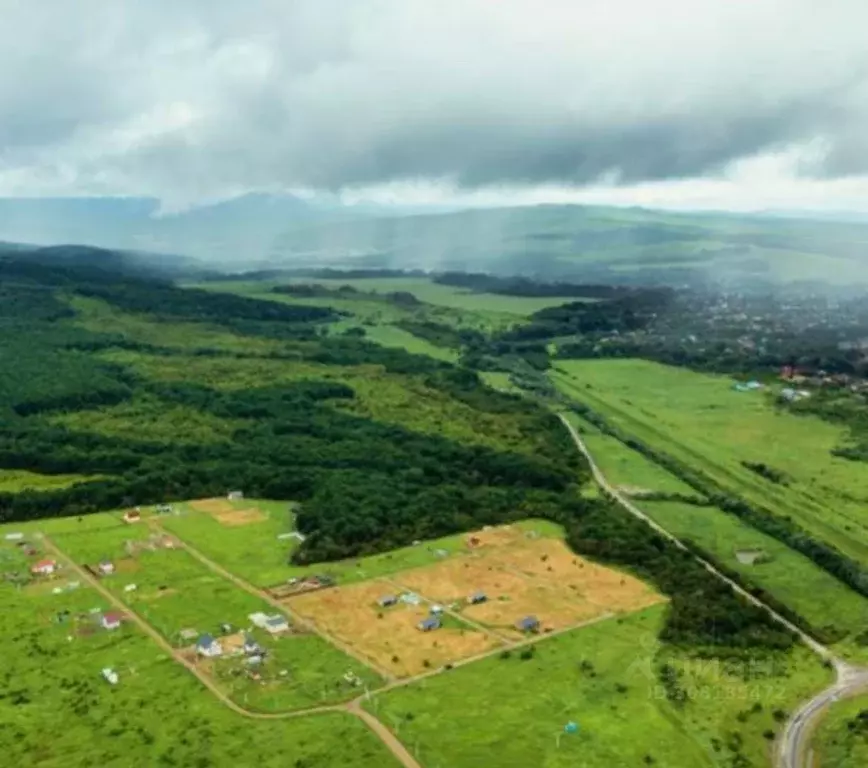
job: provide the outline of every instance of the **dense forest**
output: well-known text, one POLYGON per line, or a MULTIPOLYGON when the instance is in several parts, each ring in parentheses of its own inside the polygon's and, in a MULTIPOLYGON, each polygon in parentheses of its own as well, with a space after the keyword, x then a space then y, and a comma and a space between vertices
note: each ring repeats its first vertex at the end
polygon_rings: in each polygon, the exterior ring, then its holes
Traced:
MULTIPOLYGON (((750 648, 782 649, 794 641, 764 613, 733 594, 697 565, 606 499, 588 499, 579 494, 589 470, 556 418, 537 404, 484 387, 475 371, 370 343, 359 337, 325 335, 322 327, 340 317, 330 310, 178 288, 172 284, 75 264, 48 265, 7 258, 0 261, 0 468, 82 476, 82 482, 60 490, 0 494, 0 521, 86 513, 128 505, 219 495, 237 487, 252 495, 299 501, 297 525, 308 537, 294 556, 301 564, 386 550, 412 541, 533 516, 564 524, 575 551, 629 568, 658 586, 673 602, 664 636, 671 642, 738 653, 750 648), (364 400, 400 385, 442 404, 443 416, 421 431, 390 415, 393 406, 384 400, 375 417, 365 414, 364 400), (437 421, 458 412, 491 428, 477 440, 452 440, 437 421), (106 313, 106 322, 84 323, 81 301, 106 313), (261 365, 266 373, 250 380, 245 372, 261 365), (382 382, 372 387, 361 386, 370 375, 382 382)), ((443 327, 423 325, 411 330, 445 344, 454 342, 443 327)), ((469 349, 486 343, 476 333, 459 338, 469 349)), ((519 371, 535 369, 518 356, 513 362, 519 371)))

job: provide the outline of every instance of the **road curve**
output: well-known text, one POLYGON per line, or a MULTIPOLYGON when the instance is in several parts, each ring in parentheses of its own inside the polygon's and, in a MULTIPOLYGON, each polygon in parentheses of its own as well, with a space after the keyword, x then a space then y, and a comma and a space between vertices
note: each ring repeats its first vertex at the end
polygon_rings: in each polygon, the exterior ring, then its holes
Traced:
POLYGON ((820 720, 835 702, 864 693, 868 693, 868 670, 843 665, 837 669, 839 678, 835 684, 805 703, 791 716, 779 740, 776 755, 777 768, 810 768, 813 762, 810 758, 810 740, 820 720))
MULTIPOLYGON (((788 721, 777 743, 774 758, 775 768, 809 768, 808 757, 810 737, 820 718, 832 703, 840 699, 868 691, 868 669, 851 666, 834 655, 831 650, 789 621, 717 569, 709 562, 691 552, 695 559, 709 572, 726 583, 736 592, 755 605, 764 609, 779 623, 796 634, 806 646, 832 664, 836 673, 836 682, 802 705, 788 721)), ((573 424, 562 414, 557 414, 570 433, 577 447, 587 460, 595 480, 601 488, 625 509, 682 550, 690 552, 689 548, 675 536, 651 519, 608 482, 573 424)))

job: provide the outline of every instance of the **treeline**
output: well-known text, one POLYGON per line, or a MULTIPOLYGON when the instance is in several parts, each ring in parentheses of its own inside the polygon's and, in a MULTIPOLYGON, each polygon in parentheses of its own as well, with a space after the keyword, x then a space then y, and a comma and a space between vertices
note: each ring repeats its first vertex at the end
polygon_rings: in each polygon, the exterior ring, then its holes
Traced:
POLYGON ((574 551, 603 562, 625 567, 656 586, 672 600, 661 640, 691 648, 706 647, 713 653, 748 651, 753 655, 760 649, 787 650, 795 641, 793 634, 782 627, 763 609, 757 607, 735 593, 731 588, 704 569, 691 554, 682 551, 618 505, 607 501, 574 501, 550 517, 566 527, 568 543, 574 551))
POLYGON ((546 308, 532 315, 530 323, 516 327, 503 334, 505 340, 538 340, 603 332, 628 332, 645 328, 661 313, 666 311, 674 296, 674 290, 666 288, 646 288, 633 290, 610 301, 588 302, 577 302, 546 308))
POLYGON ((474 292, 527 297, 573 297, 592 298, 600 300, 611 300, 631 293, 631 289, 621 286, 594 284, 583 284, 568 282, 542 282, 525 277, 505 277, 483 273, 446 272, 434 275, 433 280, 436 283, 469 289, 474 292))
MULTIPOLYGON (((699 471, 656 449, 624 433, 586 405, 573 401, 571 404, 576 413, 606 434, 616 438, 630 448, 640 453, 673 474, 707 498, 712 505, 737 517, 755 529, 775 539, 807 557, 820 567, 861 595, 868 597, 868 574, 858 563, 847 557, 837 549, 813 537, 789 518, 776 515, 766 509, 755 507, 728 492, 699 471)), ((827 637, 846 635, 833 626, 819 629, 827 637)), ((799 624, 807 627, 807 622, 801 618, 799 624)))

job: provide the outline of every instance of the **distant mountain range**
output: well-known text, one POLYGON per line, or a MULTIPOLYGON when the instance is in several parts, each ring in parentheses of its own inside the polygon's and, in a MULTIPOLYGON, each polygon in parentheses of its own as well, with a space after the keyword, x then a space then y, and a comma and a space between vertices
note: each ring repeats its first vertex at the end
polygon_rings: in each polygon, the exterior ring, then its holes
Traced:
MULTIPOLYGON (((752 284, 800 281, 868 284, 868 221, 800 219, 779 211, 765 216, 717 213, 686 214, 634 208, 556 205, 423 213, 378 206, 347 207, 332 199, 303 200, 297 197, 254 194, 170 215, 161 215, 155 200, 128 198, 38 199, 0 199, 0 240, 35 244, 80 243, 137 254, 181 254, 199 259, 205 268, 228 270, 337 267, 482 271, 550 280, 682 284, 709 280, 752 284)), ((163 267, 172 262, 172 257, 159 257, 163 267)))

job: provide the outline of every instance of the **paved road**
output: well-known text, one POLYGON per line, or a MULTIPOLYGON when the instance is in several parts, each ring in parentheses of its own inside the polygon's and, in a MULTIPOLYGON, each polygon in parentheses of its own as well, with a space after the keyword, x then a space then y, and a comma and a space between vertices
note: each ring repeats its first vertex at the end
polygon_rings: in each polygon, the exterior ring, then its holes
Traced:
MULTIPOLYGON (((809 768, 808 755, 810 737, 819 720, 831 704, 840 699, 868 691, 868 669, 855 667, 834 656, 831 650, 800 629, 726 576, 701 557, 693 556, 710 572, 752 603, 764 609, 778 622, 795 633, 812 650, 833 665, 836 672, 836 682, 807 702, 791 717, 778 741, 774 761, 778 768, 809 768)), ((569 431, 576 445, 588 461, 594 478, 600 487, 628 511, 684 551, 690 551, 679 539, 651 519, 608 482, 596 463, 577 430, 562 413, 558 415, 569 431)))
POLYGON ((840 700, 864 693, 868 693, 868 670, 845 666, 838 668, 839 678, 835 684, 801 706, 788 722, 778 744, 776 762, 779 768, 810 768, 813 762, 810 756, 810 744, 811 738, 819 722, 833 704, 840 700))

